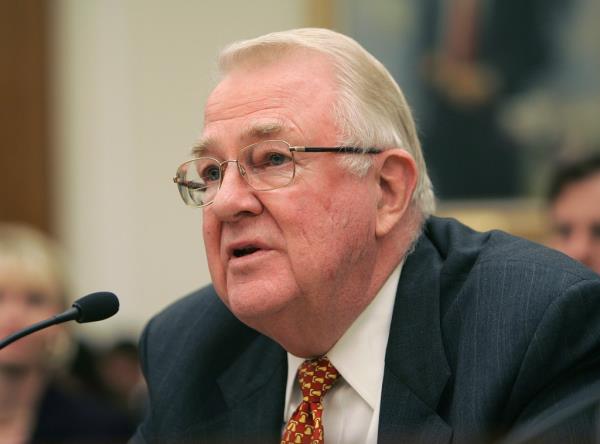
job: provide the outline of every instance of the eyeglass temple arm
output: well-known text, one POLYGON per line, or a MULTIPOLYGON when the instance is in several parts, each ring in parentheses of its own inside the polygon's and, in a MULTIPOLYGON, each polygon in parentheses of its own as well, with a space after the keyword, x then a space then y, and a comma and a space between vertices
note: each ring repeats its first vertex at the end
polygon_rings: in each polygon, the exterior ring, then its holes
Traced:
POLYGON ((383 150, 376 148, 364 148, 347 146, 331 147, 311 147, 297 146, 293 146, 289 148, 291 151, 300 152, 330 152, 339 153, 370 154, 380 154, 383 150))
POLYGON ((192 181, 187 181, 182 179, 178 177, 173 177, 172 179, 174 183, 185 186, 189 188, 196 189, 204 188, 204 186, 196 182, 192 181))

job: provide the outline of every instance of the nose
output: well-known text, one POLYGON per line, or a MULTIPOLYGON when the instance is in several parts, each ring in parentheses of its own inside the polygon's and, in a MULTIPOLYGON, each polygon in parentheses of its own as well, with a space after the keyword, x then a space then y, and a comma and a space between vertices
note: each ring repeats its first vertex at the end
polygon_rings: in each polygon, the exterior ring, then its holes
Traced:
POLYGON ((209 209, 216 215, 219 220, 231 222, 237 220, 242 217, 260 214, 262 210, 262 205, 255 192, 242 176, 242 172, 236 160, 225 161, 221 166, 221 170, 222 178, 220 187, 216 194, 213 202, 209 209), (231 163, 236 164, 229 167, 231 163))

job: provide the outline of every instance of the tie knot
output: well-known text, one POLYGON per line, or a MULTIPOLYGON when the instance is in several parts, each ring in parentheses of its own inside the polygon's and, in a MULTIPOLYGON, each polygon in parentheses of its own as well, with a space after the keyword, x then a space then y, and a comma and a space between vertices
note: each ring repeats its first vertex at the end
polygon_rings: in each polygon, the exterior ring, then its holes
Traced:
POLYGON ((311 403, 320 403, 325 394, 333 385, 339 376, 339 372, 331 363, 327 357, 323 357, 305 361, 300 367, 298 373, 298 380, 302 391, 303 401, 311 403))

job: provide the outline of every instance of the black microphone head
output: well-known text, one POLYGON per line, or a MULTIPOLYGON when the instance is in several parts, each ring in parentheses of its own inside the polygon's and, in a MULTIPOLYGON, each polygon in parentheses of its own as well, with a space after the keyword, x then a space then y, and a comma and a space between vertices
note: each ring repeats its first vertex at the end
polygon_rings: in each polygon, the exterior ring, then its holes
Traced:
POLYGON ((75 320, 80 323, 99 321, 110 317, 117 313, 119 309, 119 302, 117 296, 110 292, 97 292, 86 295, 74 302, 72 306, 78 310, 79 314, 75 320))

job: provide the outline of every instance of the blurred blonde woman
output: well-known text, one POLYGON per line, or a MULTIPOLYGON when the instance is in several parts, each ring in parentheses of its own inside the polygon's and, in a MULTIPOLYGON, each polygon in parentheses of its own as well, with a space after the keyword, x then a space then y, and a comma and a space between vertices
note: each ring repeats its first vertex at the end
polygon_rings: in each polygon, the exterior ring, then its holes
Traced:
MULTIPOLYGON (((68 361, 71 340, 65 325, 51 327, 35 333, 12 344, 0 351, 0 444, 95 443, 114 443, 125 442, 131 429, 128 423, 118 414, 112 412, 95 401, 66 391, 56 384, 56 377, 68 361)), ((59 258, 59 251, 55 243, 44 235, 28 227, 0 223, 0 338, 4 337, 22 328, 60 312, 66 308, 66 282, 59 258)))

